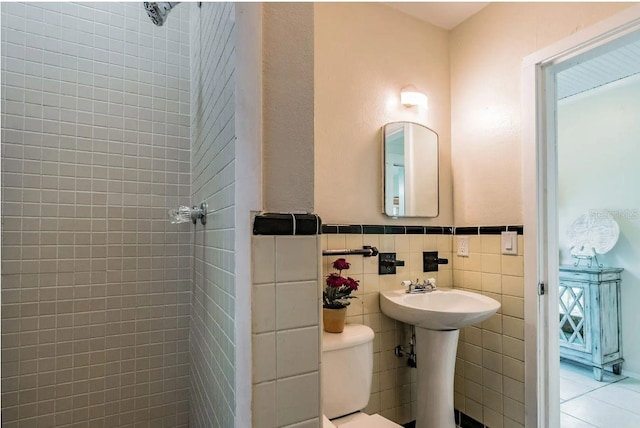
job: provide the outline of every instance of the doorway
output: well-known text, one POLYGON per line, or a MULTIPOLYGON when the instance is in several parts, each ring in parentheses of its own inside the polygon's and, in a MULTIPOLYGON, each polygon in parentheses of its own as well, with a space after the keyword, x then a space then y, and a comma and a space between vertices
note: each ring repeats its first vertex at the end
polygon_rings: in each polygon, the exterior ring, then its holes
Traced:
MULTIPOLYGON (((640 7, 634 7, 624 12, 525 58, 523 72, 523 163, 525 167, 523 180, 525 200, 524 224, 528 235, 535 238, 525 242, 525 316, 526 376, 525 390, 527 407, 526 426, 535 427, 561 426, 559 327, 559 274, 561 259, 559 255, 564 244, 562 236, 568 214, 560 216, 560 198, 566 190, 559 181, 560 154, 563 149, 558 126, 562 112, 558 102, 563 76, 569 75, 571 69, 622 47, 640 39, 640 7)), ((599 426, 599 421, 570 420, 564 417, 565 426, 599 426)), ((582 179, 586 184, 591 177, 587 176, 582 179)), ((612 258, 608 263, 620 261, 612 258)))
POLYGON ((640 317, 633 302, 640 301, 640 270, 636 261, 640 248, 640 196, 636 196, 635 185, 640 179, 635 159, 640 158, 640 146, 636 136, 640 134, 640 123, 636 120, 640 115, 640 32, 634 32, 627 36, 604 45, 596 56, 588 52, 585 61, 576 58, 576 63, 556 73, 556 124, 557 180, 556 215, 558 227, 557 243, 559 260, 558 297, 558 330, 560 361, 560 427, 576 427, 640 426, 640 341, 634 327, 640 323, 640 317))

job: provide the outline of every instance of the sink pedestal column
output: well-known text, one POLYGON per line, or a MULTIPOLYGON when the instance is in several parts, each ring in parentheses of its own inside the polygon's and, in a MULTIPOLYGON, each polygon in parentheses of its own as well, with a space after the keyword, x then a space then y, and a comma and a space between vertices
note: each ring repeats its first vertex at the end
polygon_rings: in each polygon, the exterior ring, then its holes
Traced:
POLYGON ((418 376, 417 381, 417 413, 416 428, 455 428, 453 400, 454 396, 454 374, 459 330, 439 331, 416 327, 416 352, 418 376))

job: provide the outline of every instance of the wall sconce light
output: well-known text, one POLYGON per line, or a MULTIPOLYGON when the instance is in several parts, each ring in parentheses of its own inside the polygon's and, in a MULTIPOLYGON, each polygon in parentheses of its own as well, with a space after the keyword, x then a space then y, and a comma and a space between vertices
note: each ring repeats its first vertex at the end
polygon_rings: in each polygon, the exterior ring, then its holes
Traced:
POLYGON ((401 99, 401 104, 409 108, 417 106, 420 108, 428 109, 428 100, 427 95, 419 91, 418 91, 416 87, 412 85, 409 85, 401 89, 400 95, 401 99))

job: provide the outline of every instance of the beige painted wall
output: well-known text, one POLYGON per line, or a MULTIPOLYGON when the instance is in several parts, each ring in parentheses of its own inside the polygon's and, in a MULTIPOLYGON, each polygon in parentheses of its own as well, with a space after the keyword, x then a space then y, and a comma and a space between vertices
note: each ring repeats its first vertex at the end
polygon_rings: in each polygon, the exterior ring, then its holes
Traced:
POLYGON ((452 225, 452 190, 450 168, 450 117, 448 32, 383 5, 371 3, 316 3, 315 8, 315 209, 325 223, 356 224, 417 224, 452 225), (381 128, 385 123, 400 120, 419 122, 435 130, 440 136, 440 215, 433 219, 392 219, 381 214, 381 128), (429 98, 430 109, 424 114, 412 109, 407 109, 399 104, 399 92, 402 87, 411 83, 426 93, 429 98))
POLYGON ((452 162, 454 194, 454 222, 455 226, 522 223, 521 96, 521 62, 523 57, 634 4, 632 3, 493 3, 451 31, 451 92, 452 162))
POLYGON ((314 212, 314 178, 314 113, 313 108, 314 86, 314 33, 313 20, 314 8, 312 3, 264 3, 263 8, 263 197, 263 210, 270 212, 314 212))

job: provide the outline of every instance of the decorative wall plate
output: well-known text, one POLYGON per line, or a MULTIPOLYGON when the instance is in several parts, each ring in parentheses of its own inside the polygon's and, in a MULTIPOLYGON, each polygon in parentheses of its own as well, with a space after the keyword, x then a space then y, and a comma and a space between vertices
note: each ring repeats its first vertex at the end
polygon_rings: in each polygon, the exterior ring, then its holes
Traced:
POLYGON ((593 256, 596 254, 604 254, 611 250, 615 245, 619 237, 619 227, 617 223, 609 213, 605 210, 591 210, 588 214, 584 214, 577 218, 569 228, 567 234, 572 256, 593 256))

